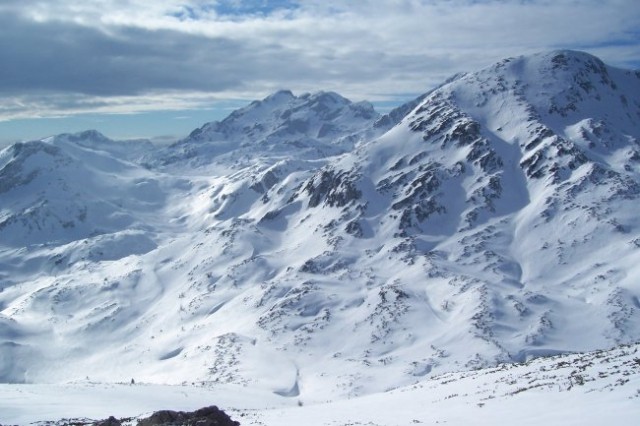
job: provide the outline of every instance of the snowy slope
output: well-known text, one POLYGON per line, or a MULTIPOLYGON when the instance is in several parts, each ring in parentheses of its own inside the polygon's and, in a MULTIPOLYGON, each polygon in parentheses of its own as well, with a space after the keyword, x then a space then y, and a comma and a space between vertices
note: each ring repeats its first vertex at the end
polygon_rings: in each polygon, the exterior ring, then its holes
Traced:
POLYGON ((338 425, 356 424, 402 426, 411 424, 488 425, 501 424, 507 419, 520 425, 556 424, 571 425, 634 424, 639 414, 640 359, 637 344, 607 351, 543 358, 520 365, 502 365, 496 368, 446 374, 434 377, 415 385, 353 399, 314 403, 279 396, 244 387, 221 385, 215 387, 111 384, 85 382, 53 385, 0 385, 0 421, 4 424, 50 424, 55 420, 68 419, 57 424, 80 424, 110 416, 130 419, 124 424, 135 424, 137 418, 148 416, 151 412, 163 409, 189 411, 215 403, 243 425, 338 425))
POLYGON ((168 384, 195 383, 245 385, 288 398, 315 401, 374 393, 420 382, 434 375, 544 356, 603 348, 640 340, 640 223, 636 213, 640 191, 640 74, 610 67, 586 53, 560 51, 506 60, 478 72, 460 75, 388 115, 380 117, 368 103, 355 104, 331 92, 298 96, 282 91, 235 112, 223 121, 207 124, 173 146, 155 151, 142 142, 130 151, 92 132, 9 146, 0 156, 0 382, 61 383, 87 379, 100 382, 137 381, 168 384))

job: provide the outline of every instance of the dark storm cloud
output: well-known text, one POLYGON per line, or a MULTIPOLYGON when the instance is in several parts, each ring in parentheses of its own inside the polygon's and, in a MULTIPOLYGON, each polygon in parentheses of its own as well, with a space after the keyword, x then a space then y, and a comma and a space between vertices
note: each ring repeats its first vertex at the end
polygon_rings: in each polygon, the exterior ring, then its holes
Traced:
MULTIPOLYGON (((252 54, 253 47, 227 39, 206 37, 168 30, 153 30, 141 28, 119 27, 107 33, 102 31, 68 22, 50 22, 38 23, 26 20, 16 15, 4 14, 0 16, 0 53, 2 60, 0 71, 0 94, 22 94, 34 92, 67 92, 106 96, 130 95, 157 90, 175 90, 220 91, 232 88, 239 88, 247 78, 257 74, 257 66, 264 75, 272 74, 264 67, 259 55, 252 54)), ((284 52, 273 45, 271 54, 285 63, 290 60, 284 52)))

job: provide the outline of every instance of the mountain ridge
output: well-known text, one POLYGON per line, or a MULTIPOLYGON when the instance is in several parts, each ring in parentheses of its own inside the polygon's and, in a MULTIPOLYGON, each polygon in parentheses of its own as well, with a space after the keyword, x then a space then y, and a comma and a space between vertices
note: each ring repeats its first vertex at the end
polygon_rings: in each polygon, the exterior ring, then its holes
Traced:
MULTIPOLYGON (((236 161, 242 154, 254 160, 286 156, 289 151, 295 150, 297 157, 304 160, 317 160, 341 154, 352 149, 355 144, 364 137, 358 134, 369 127, 379 116, 372 105, 366 101, 354 103, 334 92, 307 93, 297 96, 287 90, 280 90, 259 101, 254 101, 245 107, 236 110, 223 120, 210 122, 195 130, 187 137, 169 146, 160 157, 159 163, 166 165, 178 162, 191 161, 191 166, 200 167, 208 162, 227 163, 236 161)), ((241 163, 242 168, 248 164, 241 163)))

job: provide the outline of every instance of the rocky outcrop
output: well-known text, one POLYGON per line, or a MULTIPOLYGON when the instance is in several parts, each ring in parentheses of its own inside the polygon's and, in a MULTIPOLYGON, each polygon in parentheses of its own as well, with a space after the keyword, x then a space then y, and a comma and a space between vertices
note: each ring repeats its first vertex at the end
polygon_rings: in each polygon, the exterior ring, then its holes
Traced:
MULTIPOLYGON (((165 410, 154 412, 151 416, 137 420, 137 426, 239 426, 240 423, 231 419, 226 413, 215 406, 208 406, 192 412, 188 412, 165 410)), ((135 418, 118 418, 112 416, 103 420, 93 420, 80 418, 70 419, 64 419, 57 421, 39 422, 48 426, 120 426, 124 424, 133 424, 135 418)))

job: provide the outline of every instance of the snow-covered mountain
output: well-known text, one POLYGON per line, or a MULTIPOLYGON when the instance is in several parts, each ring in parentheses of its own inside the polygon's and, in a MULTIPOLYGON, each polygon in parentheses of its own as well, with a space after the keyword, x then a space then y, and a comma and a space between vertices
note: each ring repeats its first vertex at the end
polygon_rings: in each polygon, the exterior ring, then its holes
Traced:
POLYGON ((226 168, 231 167, 235 169, 247 167, 264 158, 295 159, 313 160, 329 157, 352 150, 355 144, 372 135, 369 131, 380 117, 369 102, 354 103, 333 92, 308 93, 297 97, 287 90, 281 90, 260 101, 255 101, 245 107, 235 111, 222 121, 210 122, 192 132, 188 137, 173 144, 162 153, 154 155, 148 160, 153 164, 187 163, 192 167, 214 162, 226 168))
POLYGON ((280 395, 316 400, 375 392, 411 384, 431 375, 541 356, 611 347, 640 340, 640 222, 637 211, 640 188, 640 73, 613 68, 582 52, 559 51, 505 60, 478 72, 460 75, 383 117, 367 103, 355 104, 331 92, 297 96, 283 91, 232 113, 226 120, 207 124, 170 147, 157 150, 140 141, 114 143, 96 133, 63 136, 11 146, 0 154, 0 382, 122 381, 131 379, 157 383, 231 383, 267 389, 280 395))

